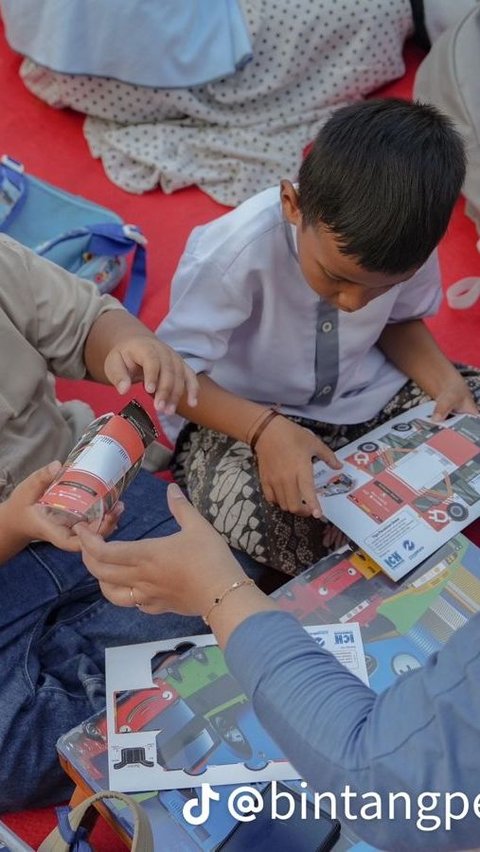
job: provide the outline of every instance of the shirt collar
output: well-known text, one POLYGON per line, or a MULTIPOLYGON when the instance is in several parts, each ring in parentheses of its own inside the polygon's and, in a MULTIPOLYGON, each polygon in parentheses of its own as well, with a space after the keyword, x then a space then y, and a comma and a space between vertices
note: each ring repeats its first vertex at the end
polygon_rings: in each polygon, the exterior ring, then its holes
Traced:
POLYGON ((288 246, 291 253, 297 261, 299 260, 298 255, 297 241, 296 226, 289 223, 286 220, 284 223, 285 229, 285 233, 288 246))

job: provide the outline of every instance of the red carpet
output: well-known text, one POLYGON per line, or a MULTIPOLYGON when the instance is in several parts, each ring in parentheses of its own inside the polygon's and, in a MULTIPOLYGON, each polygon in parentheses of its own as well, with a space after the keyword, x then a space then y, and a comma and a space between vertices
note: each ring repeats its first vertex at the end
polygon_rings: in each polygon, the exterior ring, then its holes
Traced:
MULTIPOLYGON (((25 90, 18 76, 19 58, 10 51, 0 31, 0 153, 7 153, 24 162, 26 169, 41 178, 115 209, 125 220, 141 227, 149 240, 149 278, 147 294, 141 316, 146 324, 154 329, 167 310, 170 281, 188 235, 195 225, 206 222, 220 215, 225 209, 194 187, 168 197, 159 190, 143 196, 130 195, 111 184, 105 176, 101 165, 90 157, 82 132, 82 117, 70 111, 55 111, 36 99, 25 90)), ((431 326, 444 351, 453 359, 480 365, 478 342, 480 303, 468 311, 452 311, 445 303, 431 326)), ((480 274, 480 256, 475 250, 476 236, 474 226, 463 214, 463 202, 459 202, 448 233, 441 246, 441 262, 446 286, 460 278, 480 274)), ((8 825, 35 848, 54 825, 53 810, 39 810, 2 817, 8 825)), ((88 400, 99 413, 120 406, 115 392, 86 382, 73 384, 61 381, 58 394, 65 399, 73 396, 88 400)), ((410 44, 406 51, 408 70, 405 78, 381 90, 382 95, 410 96, 415 68, 423 54, 410 44)), ((125 847, 113 836, 108 827, 96 828, 96 848, 105 852, 118 852, 125 847)))

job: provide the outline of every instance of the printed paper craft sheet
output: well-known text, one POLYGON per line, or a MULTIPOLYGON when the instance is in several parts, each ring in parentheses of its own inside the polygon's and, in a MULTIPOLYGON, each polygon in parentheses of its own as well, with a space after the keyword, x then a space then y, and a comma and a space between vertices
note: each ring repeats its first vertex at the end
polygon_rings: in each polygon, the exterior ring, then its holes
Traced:
POLYGON ((426 403, 384 424, 362 438, 337 451, 337 457, 344 463, 341 471, 333 471, 322 462, 314 464, 315 482, 323 514, 349 536, 394 580, 400 579, 467 525, 480 516, 480 417, 466 414, 457 415, 441 423, 433 422, 431 418, 435 403, 426 403))
POLYGON ((365 649, 370 686, 378 693, 393 683, 397 676, 419 667, 473 616, 480 612, 480 549, 461 534, 457 534, 400 582, 393 581, 364 553, 346 547, 329 555, 270 595, 282 610, 289 611, 306 625, 337 621, 346 627, 353 621, 359 623, 365 649))
MULTIPOLYGON (((431 653, 439 649, 451 635, 480 610, 480 549, 459 533, 403 580, 394 582, 362 552, 344 548, 329 555, 273 593, 271 597, 281 609, 291 612, 307 625, 318 625, 339 622, 347 633, 351 621, 359 622, 364 645, 370 686, 379 693, 403 673, 422 664, 431 653)), ((183 817, 183 806, 194 797, 199 798, 199 784, 204 780, 202 774, 192 777, 189 788, 134 793, 148 815, 154 836, 155 852, 212 852, 234 827, 235 820, 227 808, 227 798, 236 788, 231 785, 222 787, 220 802, 214 800, 209 818, 202 826, 189 825, 183 817)), ((61 738, 58 744, 59 752, 94 791, 108 788, 108 762, 105 713, 101 712, 61 738)), ((127 807, 112 803, 110 807, 117 820, 133 835, 132 815, 127 807)), ((344 848, 350 849, 354 839, 348 840, 350 826, 342 825, 344 848)), ((154 715, 154 707, 148 701, 144 709, 154 715)), ((123 709, 128 714, 128 700, 123 709)), ((143 696, 149 698, 148 687, 143 696)))
MULTIPOLYGON (((112 790, 139 791, 191 788, 194 778, 215 785, 294 779, 298 774, 257 720, 250 702, 228 670, 223 655, 212 635, 175 640, 174 645, 177 649, 187 642, 195 645, 182 653, 172 650, 172 641, 119 647, 106 650, 107 719, 99 722, 100 734, 108 733, 109 785, 112 790)), ((331 652, 348 668, 368 684, 368 680, 359 625, 324 625, 307 628, 317 642, 331 652)))

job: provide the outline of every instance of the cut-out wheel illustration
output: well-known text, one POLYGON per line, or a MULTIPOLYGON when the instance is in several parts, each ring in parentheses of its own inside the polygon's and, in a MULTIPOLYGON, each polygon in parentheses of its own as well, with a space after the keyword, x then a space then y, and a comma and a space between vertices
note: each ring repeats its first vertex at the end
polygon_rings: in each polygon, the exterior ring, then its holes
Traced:
POLYGON ((455 521, 463 521, 468 518, 468 510, 465 506, 457 502, 453 502, 447 505, 447 513, 450 518, 455 521))
POLYGON ((263 752, 259 752, 250 760, 245 762, 246 768, 252 771, 261 771, 265 769, 268 765, 268 761, 267 756, 263 752))
POLYGON ((372 441, 367 441, 358 445, 358 450, 369 454, 375 452, 379 449, 379 445, 372 441))

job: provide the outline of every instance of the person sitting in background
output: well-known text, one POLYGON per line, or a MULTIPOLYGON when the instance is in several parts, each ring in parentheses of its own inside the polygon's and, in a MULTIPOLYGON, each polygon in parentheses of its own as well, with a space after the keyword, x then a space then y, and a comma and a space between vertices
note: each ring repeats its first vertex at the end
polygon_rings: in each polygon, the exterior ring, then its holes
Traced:
POLYGON ((172 612, 204 616, 215 634, 231 671, 253 703, 258 718, 299 773, 319 793, 327 791, 335 796, 340 821, 352 819, 352 828, 361 838, 383 850, 456 850, 476 847, 479 833, 478 756, 480 748, 480 613, 473 616, 424 667, 408 672, 382 693, 377 695, 309 636, 292 614, 280 611, 244 574, 224 541, 187 501, 177 485, 169 485, 168 502, 181 530, 172 536, 156 540, 106 543, 82 525, 77 527, 86 566, 99 581, 102 592, 114 605, 130 607, 132 594, 146 613, 172 612), (394 821, 388 816, 390 795, 401 794, 394 821), (412 813, 402 818, 402 794, 412 802, 412 813), (368 792, 367 805, 360 797, 368 792), (350 799, 345 793, 348 786, 352 792, 350 799), (449 826, 445 812, 452 814, 449 826))
POLYGON ((446 30, 453 26, 470 12, 477 4, 479 0, 457 0, 453 3, 449 0, 411 0, 413 19, 415 27, 415 33, 420 44, 427 50, 446 30))
POLYGON ((229 542, 259 561, 291 575, 309 566, 339 544, 334 528, 322 522, 313 480, 312 457, 320 458, 333 468, 340 467, 334 451, 426 399, 436 400, 435 417, 444 417, 452 410, 477 413, 474 395, 480 395, 480 371, 467 367, 456 368, 439 349, 423 320, 437 311, 442 293, 436 246, 444 234, 466 173, 463 143, 449 122, 435 107, 393 99, 362 102, 336 111, 319 133, 300 169, 298 187, 288 180, 251 198, 233 211, 193 231, 173 280, 170 311, 157 332, 197 371, 202 397, 194 410, 183 397, 177 411, 189 421, 180 432, 164 419, 164 426, 177 441, 172 467, 177 482, 185 487, 192 502, 229 542))
MULTIPOLYGON (((335 108, 357 101, 388 81, 404 76, 403 45, 412 30, 412 12, 409 0, 360 0, 353 2, 292 0, 240 0, 239 5, 251 44, 252 59, 232 76, 221 75, 202 86, 186 82, 189 71, 198 70, 205 81, 217 55, 212 41, 203 40, 210 29, 225 56, 229 47, 245 43, 238 31, 226 39, 218 20, 219 0, 160 3, 156 0, 123 0, 112 15, 111 0, 100 0, 86 13, 85 0, 68 0, 68 14, 59 16, 57 0, 0 0, 7 41, 13 49, 26 56, 18 72, 29 91, 55 108, 71 108, 87 116, 83 129, 92 156, 102 159, 108 179, 129 192, 142 193, 160 186, 166 194, 195 183, 220 204, 235 205, 278 181, 283 174, 296 174, 303 151, 335 108), (170 65, 177 69, 174 81, 162 73, 170 65), (161 19, 167 15, 170 20, 166 28, 161 19)), ((231 19, 236 3, 221 0, 231 19)))

